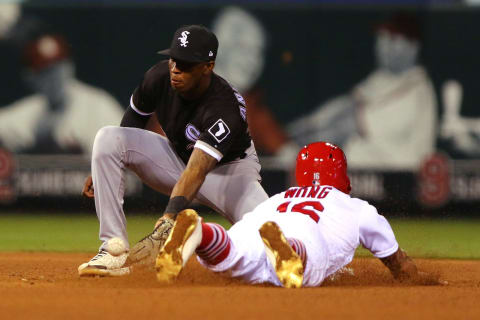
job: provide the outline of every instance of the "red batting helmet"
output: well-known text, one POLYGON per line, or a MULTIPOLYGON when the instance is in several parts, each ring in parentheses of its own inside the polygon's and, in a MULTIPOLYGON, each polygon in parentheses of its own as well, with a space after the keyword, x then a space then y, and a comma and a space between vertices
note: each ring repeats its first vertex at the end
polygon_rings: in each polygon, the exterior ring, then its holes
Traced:
POLYGON ((330 185, 345 193, 349 194, 351 190, 350 181, 347 172, 347 160, 341 148, 333 144, 325 142, 316 142, 308 145, 301 149, 296 160, 296 176, 297 184, 302 187, 316 185, 330 185))

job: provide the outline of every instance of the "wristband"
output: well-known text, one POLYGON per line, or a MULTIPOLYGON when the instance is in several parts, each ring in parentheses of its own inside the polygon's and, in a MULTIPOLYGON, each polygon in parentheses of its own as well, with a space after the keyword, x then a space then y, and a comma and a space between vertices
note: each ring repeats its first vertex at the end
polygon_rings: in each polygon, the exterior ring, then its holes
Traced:
POLYGON ((165 210, 165 213, 171 213, 176 214, 183 210, 187 208, 189 201, 183 196, 176 196, 172 198, 169 201, 165 210))

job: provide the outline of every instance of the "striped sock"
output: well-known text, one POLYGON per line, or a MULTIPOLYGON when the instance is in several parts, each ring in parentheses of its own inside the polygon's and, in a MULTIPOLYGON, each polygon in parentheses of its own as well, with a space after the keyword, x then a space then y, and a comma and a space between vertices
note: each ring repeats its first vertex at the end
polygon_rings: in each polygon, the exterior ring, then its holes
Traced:
POLYGON ((287 238, 287 240, 290 245, 297 254, 298 254, 302 261, 302 263, 305 267, 306 262, 307 254, 305 246, 303 242, 297 239, 293 238, 287 238))
POLYGON ((208 263, 208 264, 215 265, 223 261, 229 254, 231 245, 231 241, 227 233, 224 228, 217 224, 213 223, 202 223, 202 240, 200 245, 196 248, 196 253, 200 258, 208 263))

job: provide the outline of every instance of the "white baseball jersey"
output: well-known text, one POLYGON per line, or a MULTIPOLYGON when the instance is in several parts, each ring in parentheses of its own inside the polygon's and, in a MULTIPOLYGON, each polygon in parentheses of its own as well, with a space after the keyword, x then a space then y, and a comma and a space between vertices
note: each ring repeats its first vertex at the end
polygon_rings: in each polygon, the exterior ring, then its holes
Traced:
POLYGON ((282 286, 266 256, 264 246, 258 231, 262 224, 268 221, 273 221, 277 223, 287 238, 296 238, 304 243, 307 253, 307 260, 304 275, 303 286, 319 286, 325 278, 334 273, 352 260, 357 247, 361 244, 379 258, 390 256, 398 250, 398 245, 390 225, 384 217, 378 214, 376 209, 365 201, 354 198, 330 186, 317 186, 313 187, 294 187, 272 197, 260 204, 251 212, 247 214, 227 232, 232 240, 232 247, 229 255, 224 261, 217 265, 211 266, 199 259, 202 264, 217 272, 229 271, 230 276, 239 277, 250 283, 262 283, 267 282, 282 286))

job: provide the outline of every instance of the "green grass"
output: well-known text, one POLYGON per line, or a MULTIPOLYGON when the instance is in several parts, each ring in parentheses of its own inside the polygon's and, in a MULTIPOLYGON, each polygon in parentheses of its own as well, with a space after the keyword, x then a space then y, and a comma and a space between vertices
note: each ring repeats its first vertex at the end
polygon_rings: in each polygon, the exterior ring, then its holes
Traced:
MULTIPOLYGON (((74 214, 69 216, 41 214, 30 215, 16 214, 0 214, 0 251, 49 251, 72 252, 81 252, 96 251, 100 244, 98 238, 99 224, 96 215, 88 215, 74 214)), ((134 216, 127 217, 127 229, 129 237, 129 242, 132 244, 141 239, 152 230, 157 218, 153 216, 134 216)), ((228 227, 230 224, 225 220, 209 214, 206 218, 207 221, 214 221, 228 227)))
MULTIPOLYGON (((94 252, 100 244, 98 237, 98 222, 96 216, 75 214, 67 216, 40 214, 33 215, 13 214, 0 214, 0 251, 48 251, 71 252, 94 252)), ((402 248, 414 257, 468 259, 480 259, 480 219, 470 220, 432 220, 390 219, 391 225, 402 248)), ((127 218, 130 243, 134 243, 148 233, 157 219, 153 216, 140 216, 134 215, 127 218)), ((206 215, 205 221, 214 221, 227 227, 231 224, 222 218, 214 215, 206 215)), ((369 252, 364 249, 358 249, 357 256, 371 256, 369 252)))
MULTIPOLYGON (((389 219, 397 239, 401 247, 412 257, 439 258, 472 259, 480 259, 480 219, 457 220, 449 219, 428 220, 410 219, 389 219)), ((358 249, 357 255, 370 255, 370 253, 364 249, 358 249)))

